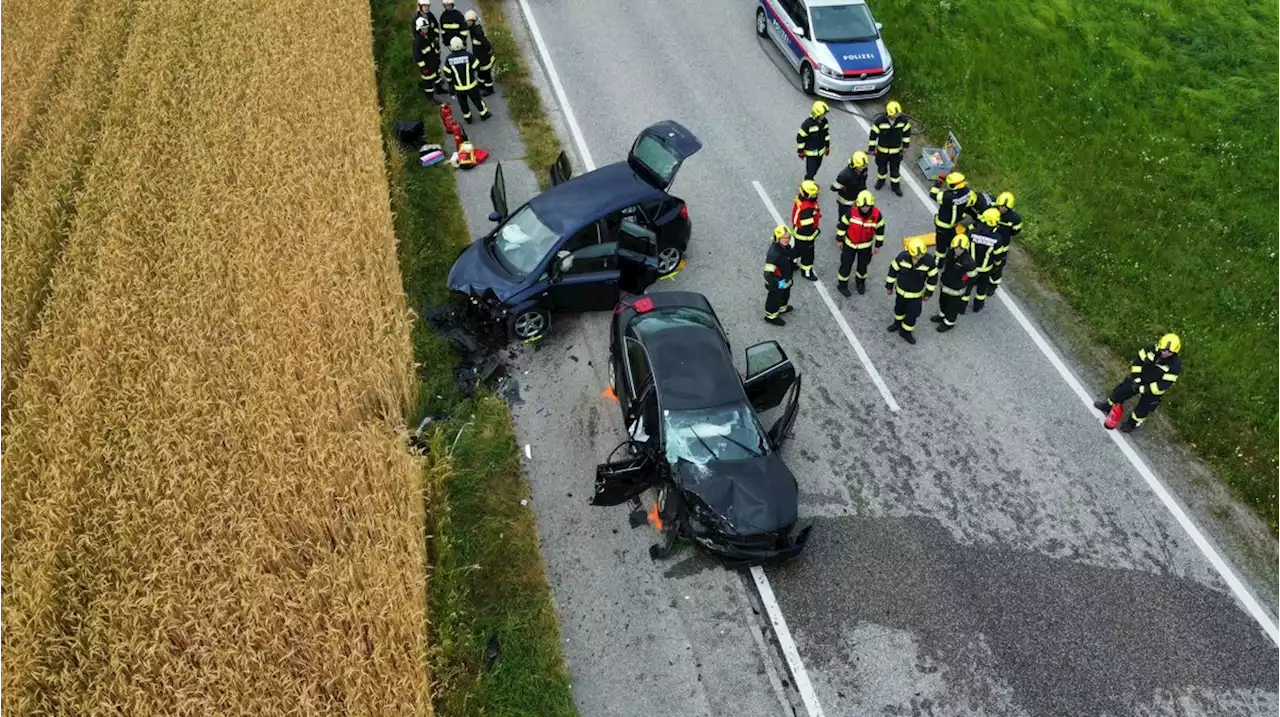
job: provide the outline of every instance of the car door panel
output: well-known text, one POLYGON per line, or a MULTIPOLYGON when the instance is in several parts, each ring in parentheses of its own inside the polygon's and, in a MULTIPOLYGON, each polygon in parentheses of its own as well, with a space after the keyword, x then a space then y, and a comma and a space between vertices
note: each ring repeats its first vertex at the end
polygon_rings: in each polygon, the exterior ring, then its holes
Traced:
POLYGON ((794 366, 777 341, 766 341, 747 347, 747 376, 743 383, 746 393, 754 408, 759 412, 770 410, 781 404, 798 377, 794 366))
POLYGON ((659 273, 658 244, 656 234, 631 219, 625 219, 619 224, 617 250, 617 264, 619 272, 619 289, 630 294, 643 294, 648 287, 658 280, 659 273))
POLYGON ((802 380, 802 376, 797 375, 791 387, 784 412, 768 431, 768 435, 775 449, 781 448, 782 444, 791 436, 791 431, 798 415, 799 399, 802 380))
MULTIPOLYGON (((620 459, 597 465, 593 498, 589 501, 591 505, 607 507, 620 505, 638 496, 658 483, 659 477, 656 459, 651 451, 640 446, 638 455, 630 455, 620 459)), ((614 455, 619 454, 619 449, 636 445, 629 440, 614 450, 614 455)))
POLYGON ((549 169, 551 183, 553 187, 563 183, 572 177, 572 168, 566 152, 562 151, 549 169))
POLYGON ((619 275, 616 243, 608 242, 582 248, 565 256, 557 256, 553 268, 552 284, 549 293, 553 308, 564 311, 601 311, 615 307, 619 298, 619 275))
POLYGON ((490 191, 491 200, 494 212, 497 216, 496 221, 504 221, 509 215, 509 209, 506 192, 504 175, 501 163, 497 163, 495 167, 494 179, 490 191))

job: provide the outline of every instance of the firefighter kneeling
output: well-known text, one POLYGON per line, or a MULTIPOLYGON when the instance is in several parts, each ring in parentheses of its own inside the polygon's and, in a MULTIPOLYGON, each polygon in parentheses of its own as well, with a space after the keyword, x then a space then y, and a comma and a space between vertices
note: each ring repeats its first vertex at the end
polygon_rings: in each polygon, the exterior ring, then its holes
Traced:
MULTIPOLYGON (((1137 407, 1120 427, 1121 432, 1132 432, 1153 412, 1160 403, 1164 394, 1170 390, 1179 377, 1182 369, 1180 356, 1181 342, 1178 335, 1170 333, 1161 337, 1156 345, 1150 345, 1140 350, 1130 367, 1130 376, 1119 383, 1106 399, 1094 403, 1095 408, 1108 414, 1117 409, 1114 421, 1123 411, 1123 403, 1136 395, 1140 396, 1137 407)), ((1115 423, 1109 419, 1107 427, 1112 428, 1115 423)))
POLYGON ((931 298, 935 290, 939 271, 934 259, 929 255, 927 246, 923 240, 917 237, 912 237, 907 240, 906 248, 891 262, 886 281, 886 292, 891 295, 896 294, 893 323, 889 325, 888 332, 897 331, 902 338, 910 344, 917 342, 912 333, 922 309, 922 302, 931 298))
POLYGON ((958 315, 965 304, 965 295, 968 290, 968 281, 977 274, 976 266, 969 252, 971 242, 964 232, 964 225, 956 225, 956 236, 951 240, 950 250, 943 255, 940 273, 941 292, 938 314, 932 317, 930 321, 941 324, 936 328, 939 333, 954 329, 958 315))
POLYGON ((845 297, 853 295, 848 286, 850 275, 853 271, 858 294, 864 294, 868 267, 872 257, 884 244, 885 222, 870 191, 864 190, 858 194, 853 208, 842 209, 837 229, 837 239, 840 243, 841 251, 837 288, 845 297), (856 258, 856 273, 854 269, 856 258))
POLYGON ((794 269, 794 249, 791 245, 791 233, 785 225, 778 225, 773 232, 773 242, 768 251, 763 274, 767 291, 765 307, 765 321, 783 327, 785 322, 780 315, 790 310, 789 299, 794 269))

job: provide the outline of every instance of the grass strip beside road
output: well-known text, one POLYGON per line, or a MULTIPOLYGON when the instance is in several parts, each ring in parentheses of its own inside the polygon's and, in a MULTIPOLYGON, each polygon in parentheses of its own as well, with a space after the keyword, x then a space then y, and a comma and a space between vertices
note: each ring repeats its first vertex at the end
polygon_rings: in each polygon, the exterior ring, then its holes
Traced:
POLYGON ((998 0, 982 3, 883 0, 875 7, 896 50, 897 98, 926 124, 934 144, 944 138, 949 123, 965 148, 959 166, 980 189, 1015 191, 1027 228, 1021 240, 1047 278, 1092 328, 1093 336, 1123 361, 1167 331, 1177 331, 1184 339, 1184 375, 1159 411, 1173 420, 1183 438, 1217 469, 1234 491, 1277 530, 1280 415, 1277 411, 1277 252, 1274 155, 1277 142, 1277 7, 1215 1, 1174 7, 1145 0, 1124 0, 1099 14, 1097 5, 1078 0, 1044 3, 998 0), (911 34, 929 41, 908 43, 911 34))
MULTIPOLYGON (((416 426, 424 415, 444 415, 445 420, 432 425, 426 477, 430 572, 428 626, 435 707, 441 715, 576 715, 559 641, 560 635, 538 542, 532 509, 520 502, 529 497, 507 406, 485 391, 472 400, 461 396, 452 376, 457 361, 448 345, 419 320, 412 335, 419 375, 416 426), (487 648, 496 635, 500 655, 487 671, 487 648)), ((455 257, 470 240, 452 170, 446 165, 424 168, 396 142, 392 128, 397 119, 424 119, 429 142, 445 144, 437 108, 418 87, 418 78, 411 58, 411 3, 406 0, 371 0, 391 191, 403 282, 411 306, 420 311, 446 301, 445 279, 455 257)), ((512 37, 497 16, 485 16, 490 38, 512 37)), ((555 154, 545 142, 541 151, 553 162, 555 154)), ((499 77, 510 97, 509 75, 499 77)), ((544 120, 528 122, 530 127, 547 126, 544 120)))

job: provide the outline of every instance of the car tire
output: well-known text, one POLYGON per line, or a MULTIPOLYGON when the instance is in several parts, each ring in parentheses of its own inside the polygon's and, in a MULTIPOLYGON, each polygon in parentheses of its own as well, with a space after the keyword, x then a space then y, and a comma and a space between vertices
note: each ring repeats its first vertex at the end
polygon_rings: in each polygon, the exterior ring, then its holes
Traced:
POLYGON ((550 315, 546 309, 539 307, 532 307, 516 313, 509 319, 508 326, 509 333, 513 339, 524 342, 531 342, 542 338, 550 328, 550 315))
POLYGON ((802 64, 800 72, 801 80, 801 88, 804 93, 811 96, 815 94, 815 76, 812 68, 807 62, 802 64))
POLYGON ((757 35, 762 38, 767 36, 767 19, 763 8, 757 8, 755 24, 757 35))
POLYGON ((683 259, 683 253, 676 245, 669 245, 659 249, 658 260, 658 276, 660 277, 668 275, 674 271, 683 259))

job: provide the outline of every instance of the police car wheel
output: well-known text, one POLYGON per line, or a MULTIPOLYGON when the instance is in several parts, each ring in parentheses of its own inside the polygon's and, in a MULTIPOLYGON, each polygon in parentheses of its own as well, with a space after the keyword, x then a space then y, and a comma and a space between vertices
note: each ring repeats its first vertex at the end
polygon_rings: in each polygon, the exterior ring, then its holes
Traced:
POLYGON ((802 65, 801 70, 802 91, 808 95, 813 95, 815 88, 815 76, 812 67, 807 63, 802 65))
POLYGON ((767 20, 763 8, 757 8, 755 24, 757 35, 761 37, 767 37, 767 20))

